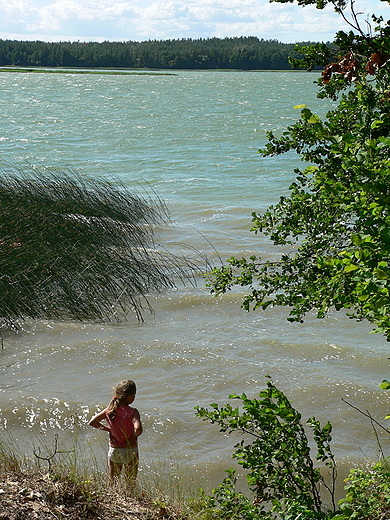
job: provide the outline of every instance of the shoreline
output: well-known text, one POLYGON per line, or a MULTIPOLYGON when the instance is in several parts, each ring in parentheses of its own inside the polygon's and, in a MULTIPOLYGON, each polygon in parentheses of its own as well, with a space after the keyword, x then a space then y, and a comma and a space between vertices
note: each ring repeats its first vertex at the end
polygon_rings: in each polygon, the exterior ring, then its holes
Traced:
POLYGON ((75 74, 108 75, 172 75, 176 75, 172 73, 145 72, 127 71, 122 71, 98 70, 94 69, 88 70, 84 69, 80 70, 75 69, 52 69, 30 68, 32 67, 25 68, 17 67, 19 68, 7 67, 0 67, 0 72, 8 72, 31 73, 66 74, 75 74))
POLYGON ((126 497, 124 494, 111 489, 105 489, 100 485, 91 481, 83 481, 76 476, 62 476, 53 474, 36 472, 30 473, 20 471, 0 470, 0 496, 1 518, 33 518, 37 520, 47 520, 48 515, 58 518, 66 518, 70 520, 90 519, 113 520, 120 518, 124 520, 149 520, 153 518, 158 518, 158 513, 145 499, 133 497, 126 497))

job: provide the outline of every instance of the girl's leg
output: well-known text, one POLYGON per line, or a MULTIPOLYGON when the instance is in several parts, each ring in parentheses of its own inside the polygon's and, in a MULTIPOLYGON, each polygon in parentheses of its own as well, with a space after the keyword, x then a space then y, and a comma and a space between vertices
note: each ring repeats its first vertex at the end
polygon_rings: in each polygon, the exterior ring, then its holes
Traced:
POLYGON ((113 483, 120 475, 122 468, 122 464, 120 463, 115 463, 110 460, 108 460, 109 483, 113 483))

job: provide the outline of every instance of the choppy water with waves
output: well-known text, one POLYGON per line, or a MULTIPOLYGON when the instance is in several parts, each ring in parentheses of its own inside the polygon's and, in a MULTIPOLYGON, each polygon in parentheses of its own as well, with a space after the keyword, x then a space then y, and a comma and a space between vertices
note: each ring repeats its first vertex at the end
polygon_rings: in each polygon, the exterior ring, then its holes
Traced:
MULTIPOLYGON (((136 402, 146 429, 140 440, 142 472, 160 471, 173 461, 209 482, 222 479, 223 469, 231 465, 230 456, 235 439, 219 433, 218 428, 195 417, 194 405, 206 406, 213 402, 225 403, 231 391, 254 396, 266 385, 265 376, 269 373, 305 418, 314 415, 322 421, 330 420, 334 427, 334 450, 338 460, 358 463, 378 457, 378 450, 369 421, 342 401, 342 397, 380 420, 389 412, 389 400, 378 384, 389 375, 389 347, 381 336, 371 334, 369 325, 350 321, 340 312, 320 321, 309 317, 304 324, 288 324, 283 308, 249 314, 240 309, 240 294, 235 292, 216 299, 208 294, 201 279, 196 287, 190 285, 150 297, 156 314, 145 314, 144 324, 131 317, 127 323, 92 324, 37 321, 23 323, 19 334, 4 337, 0 369, 0 426, 29 452, 58 433, 61 446, 70 447, 76 437, 84 447, 80 457, 88 463, 91 454, 104 465, 106 435, 87 426, 87 419, 110 400, 112 386, 121 379, 133 378, 139 387, 136 402)), ((296 72, 246 72, 180 71, 176 74, 120 76, 102 75, 0 73, 0 106, 1 110, 0 153, 3 161, 52 167, 70 167, 89 175, 116 177, 138 190, 156 190, 170 208, 173 224, 157 231, 156 240, 172 251, 186 253, 190 247, 207 254, 211 261, 260 251, 266 258, 274 252, 266 239, 250 233, 252 211, 261 211, 287 191, 299 161, 294 155, 264 159, 256 152, 266 141, 266 131, 280 132, 299 116, 293 106, 304 103, 321 115, 330 107, 328 101, 316 99, 315 74, 296 72)), ((390 437, 382 436, 383 450, 390 449, 390 437)))

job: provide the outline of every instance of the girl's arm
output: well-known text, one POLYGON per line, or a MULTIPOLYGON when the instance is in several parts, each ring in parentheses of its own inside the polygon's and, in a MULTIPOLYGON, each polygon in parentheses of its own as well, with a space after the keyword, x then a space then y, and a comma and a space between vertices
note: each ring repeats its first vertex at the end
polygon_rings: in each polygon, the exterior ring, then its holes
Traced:
POLYGON ((129 442, 131 447, 136 447, 137 445, 137 438, 141 435, 143 431, 140 415, 137 409, 135 409, 132 418, 134 429, 132 436, 128 439, 128 443, 129 442))
POLYGON ((106 410, 104 410, 98 413, 90 420, 89 425, 100 430, 106 431, 110 432, 112 430, 106 425, 101 423, 101 421, 106 419, 106 410))
POLYGON ((132 436, 136 438, 142 434, 143 430, 142 424, 141 422, 140 415, 137 409, 135 409, 133 416, 134 432, 132 436))

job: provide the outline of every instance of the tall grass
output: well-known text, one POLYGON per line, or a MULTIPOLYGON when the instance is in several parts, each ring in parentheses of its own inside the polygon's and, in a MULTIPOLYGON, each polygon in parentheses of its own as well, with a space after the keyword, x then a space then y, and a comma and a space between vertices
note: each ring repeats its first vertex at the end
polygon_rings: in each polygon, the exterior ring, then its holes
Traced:
POLYGON ((119 182, 112 183, 101 179, 86 178, 68 169, 52 170, 41 168, 0 165, 0 319, 4 327, 12 327, 20 319, 30 318, 65 319, 104 321, 122 321, 132 310, 140 320, 145 309, 152 310, 147 297, 150 292, 174 287, 177 280, 189 281, 200 268, 198 260, 193 261, 157 248, 154 243, 154 230, 156 225, 166 224, 169 220, 169 210, 158 196, 144 197, 119 182))
POLYGON ((41 486, 47 501, 57 505, 69 500, 85 501, 87 509, 94 509, 101 514, 102 504, 114 511, 126 511, 129 515, 117 516, 124 519, 135 517, 131 514, 134 509, 138 518, 153 519, 161 518, 195 520, 187 501, 197 495, 197 489, 193 486, 194 482, 189 472, 168 460, 165 467, 160 465, 159 469, 154 469, 149 465, 138 480, 136 489, 129 489, 122 480, 108 486, 106 468, 102 469, 102 463, 83 439, 77 436, 71 446, 64 446, 53 437, 31 432, 26 436, 23 453, 19 448, 19 441, 8 432, 0 431, 0 478, 11 478, 22 483, 21 486, 35 478, 35 482, 41 486))
POLYGON ((32 461, 21 451, 19 443, 6 431, 1 432, 0 441, 0 471, 5 472, 16 473, 25 471, 29 471, 32 469, 33 465, 32 461))
POLYGON ((201 479, 195 472, 195 470, 186 465, 183 465, 176 457, 167 455, 159 460, 152 462, 143 456, 141 463, 141 470, 138 476, 138 484, 141 491, 147 496, 152 497, 156 500, 172 505, 180 509, 187 501, 195 496, 201 486, 201 479))

